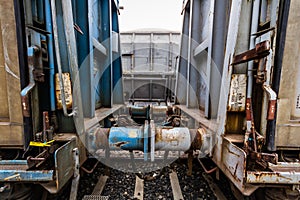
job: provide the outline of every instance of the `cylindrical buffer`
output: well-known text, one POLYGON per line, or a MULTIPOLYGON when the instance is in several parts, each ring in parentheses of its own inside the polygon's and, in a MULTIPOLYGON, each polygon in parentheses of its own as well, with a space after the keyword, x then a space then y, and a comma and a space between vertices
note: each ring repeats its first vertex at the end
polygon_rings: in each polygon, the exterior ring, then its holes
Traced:
POLYGON ((144 138, 143 127, 137 128, 114 127, 113 127, 110 130, 109 136, 108 141, 109 139, 109 145, 110 149, 114 149, 131 150, 139 150, 143 151, 144 149, 144 138))
POLYGON ((159 150, 178 151, 178 150, 185 151, 190 149, 191 143, 191 138, 190 133, 188 128, 180 128, 164 129, 158 128, 156 129, 155 142, 155 150, 159 150))
MULTIPOLYGON (((203 141, 203 136, 199 130, 195 130, 182 127, 170 128, 172 129, 164 128, 156 128, 146 123, 145 126, 137 127, 112 127, 109 132, 108 141, 108 145, 110 149, 134 150, 138 150, 142 151, 146 154, 153 151, 186 151, 190 149, 201 149, 203 141)), ((148 156, 144 156, 145 160, 148 160, 148 156)))

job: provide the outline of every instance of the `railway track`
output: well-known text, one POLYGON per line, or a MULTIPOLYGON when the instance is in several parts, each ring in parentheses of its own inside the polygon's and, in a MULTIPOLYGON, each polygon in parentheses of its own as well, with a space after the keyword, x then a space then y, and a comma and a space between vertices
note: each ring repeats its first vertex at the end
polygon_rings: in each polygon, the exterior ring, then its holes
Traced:
MULTIPOLYGON (((193 170, 190 176, 187 175, 187 159, 178 159, 177 161, 168 166, 156 171, 143 174, 139 174, 124 172, 114 169, 109 168, 99 162, 93 173, 82 176, 80 183, 77 199, 90 200, 106 200, 104 199, 123 200, 131 199, 138 200, 153 200, 151 199, 167 200, 171 199, 178 200, 188 199, 203 200, 219 200, 234 199, 231 193, 223 194, 223 193, 210 175, 205 172, 195 158, 193 161, 193 170)), ((95 163, 92 163, 90 167, 95 163)))

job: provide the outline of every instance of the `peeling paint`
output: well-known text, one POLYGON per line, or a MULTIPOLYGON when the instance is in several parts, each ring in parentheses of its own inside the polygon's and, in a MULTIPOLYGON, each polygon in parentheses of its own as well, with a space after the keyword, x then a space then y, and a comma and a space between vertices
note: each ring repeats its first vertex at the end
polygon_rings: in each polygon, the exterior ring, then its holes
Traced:
MULTIPOLYGON (((15 78, 19 80, 20 80, 20 77, 15 74, 9 67, 7 63, 5 63, 5 68, 6 72, 13 76, 15 78)), ((7 59, 10 59, 8 58, 5 59, 7 60, 5 61, 9 61, 7 59)), ((6 58, 6 54, 5 56, 6 58)))

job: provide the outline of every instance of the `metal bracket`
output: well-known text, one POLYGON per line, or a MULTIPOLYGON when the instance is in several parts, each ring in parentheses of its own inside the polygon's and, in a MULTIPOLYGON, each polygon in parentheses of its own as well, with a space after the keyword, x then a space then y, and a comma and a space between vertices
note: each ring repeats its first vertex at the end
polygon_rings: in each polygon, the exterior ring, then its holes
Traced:
POLYGON ((31 114, 29 100, 28 94, 32 91, 36 84, 35 83, 36 78, 35 77, 35 66, 34 68, 36 61, 35 56, 37 52, 41 51, 40 50, 37 46, 33 46, 28 48, 28 59, 29 77, 29 84, 21 91, 21 95, 23 112, 23 116, 28 117, 30 117, 31 114))
POLYGON ((151 162, 154 162, 155 154, 154 155, 155 147, 155 125, 153 120, 151 120, 150 123, 150 143, 151 141, 150 148, 150 154, 151 162))
POLYGON ((239 54, 235 56, 234 55, 233 62, 230 64, 233 65, 244 63, 253 60, 262 58, 267 56, 271 52, 269 52, 271 47, 270 46, 270 41, 267 40, 260 43, 256 44, 255 48, 240 54, 239 54))
POLYGON ((145 120, 144 129, 144 137, 143 135, 144 139, 144 161, 147 161, 148 159, 148 155, 149 147, 148 149, 149 145, 148 146, 149 142, 149 124, 147 120, 145 120))

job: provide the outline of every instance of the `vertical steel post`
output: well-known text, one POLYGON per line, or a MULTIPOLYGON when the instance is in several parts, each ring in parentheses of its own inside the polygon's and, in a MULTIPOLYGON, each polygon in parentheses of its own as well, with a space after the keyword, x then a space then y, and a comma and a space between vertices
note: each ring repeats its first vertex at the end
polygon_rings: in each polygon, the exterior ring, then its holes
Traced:
POLYGON ((212 8, 213 17, 210 19, 211 23, 211 44, 210 51, 208 56, 211 57, 209 65, 210 65, 210 75, 209 97, 211 103, 208 110, 205 110, 206 116, 210 118, 217 118, 218 112, 218 107, 220 99, 220 95, 221 81, 214 81, 217 80, 222 80, 223 66, 224 58, 225 54, 224 50, 226 45, 226 40, 229 10, 230 10, 229 6, 230 4, 228 0, 216 0, 212 8))
POLYGON ((45 22, 44 21, 44 4, 43 0, 38 0, 36 1, 37 13, 37 20, 41 23, 45 22))
POLYGON ((149 124, 148 120, 145 120, 144 129, 144 137, 143 135, 144 139, 144 161, 147 161, 148 160, 149 148, 149 130, 150 132, 149 124))
POLYGON ((110 32, 109 43, 110 48, 109 51, 109 59, 110 67, 109 65, 110 71, 110 96, 111 94, 110 101, 110 107, 112 106, 113 102, 113 71, 113 53, 112 49, 113 43, 112 22, 112 0, 108 0, 109 2, 109 34, 110 32))
POLYGON ((52 24, 51 9, 50 4, 50 0, 45 0, 45 4, 46 22, 46 31, 49 32, 48 37, 47 43, 49 62, 50 73, 49 75, 50 93, 50 105, 51 111, 55 111, 55 96, 54 77, 55 72, 54 69, 54 58, 53 41, 52 24))
POLYGON ((117 6, 115 2, 111 12, 112 12, 112 17, 111 22, 112 26, 112 30, 115 34, 115 37, 112 37, 112 39, 116 39, 118 41, 114 41, 118 48, 116 53, 112 51, 112 75, 113 79, 112 85, 113 93, 113 103, 119 104, 123 104, 124 102, 123 88, 122 71, 121 53, 120 46, 119 30, 118 17, 118 4, 117 6))
POLYGON ((186 106, 189 107, 189 103, 190 97, 189 99, 190 91, 190 75, 191 53, 192 31, 193 12, 193 1, 195 0, 190 0, 190 5, 189 22, 188 40, 188 47, 187 64, 187 75, 186 96, 186 106))
POLYGON ((91 37, 92 32, 91 31, 91 12, 92 8, 90 8, 91 4, 90 0, 84 1, 80 0, 76 0, 76 6, 75 10, 76 15, 75 17, 77 25, 79 26, 83 33, 82 35, 78 33, 76 38, 77 42, 78 65, 80 69, 80 74, 81 86, 83 110, 85 117, 93 117, 95 113, 95 89, 93 83, 94 82, 93 77, 93 55, 91 37))
POLYGON ((111 77, 112 74, 111 69, 111 43, 112 45, 111 36, 111 24, 110 26, 111 21, 110 14, 110 10, 111 0, 104 0, 106 1, 102 1, 101 7, 102 21, 102 41, 107 50, 107 58, 104 64, 104 70, 103 74, 101 78, 101 85, 102 91, 103 93, 101 97, 102 101, 102 105, 105 107, 111 107, 112 100, 111 97, 112 94, 111 91, 112 82, 111 77))
POLYGON ((188 102, 188 106, 192 108, 199 108, 199 101, 200 95, 198 91, 199 84, 203 79, 205 79, 200 76, 199 68, 199 64, 193 55, 194 49, 202 42, 201 33, 201 23, 203 20, 203 14, 198 10, 201 10, 201 0, 193 0, 190 10, 191 10, 191 20, 190 18, 191 26, 191 30, 190 28, 191 33, 189 47, 190 51, 189 52, 190 54, 188 58, 190 59, 189 64, 189 80, 188 85, 189 91, 188 102))

